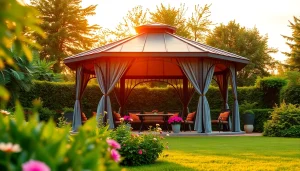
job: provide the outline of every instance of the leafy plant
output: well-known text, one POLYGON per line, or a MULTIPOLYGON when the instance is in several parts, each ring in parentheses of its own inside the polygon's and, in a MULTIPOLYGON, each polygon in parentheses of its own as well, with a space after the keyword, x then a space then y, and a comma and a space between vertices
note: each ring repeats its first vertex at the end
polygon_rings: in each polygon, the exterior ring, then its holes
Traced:
POLYGON ((244 102, 239 106, 240 113, 246 113, 244 112, 252 109, 255 109, 257 104, 259 103, 255 102, 251 103, 245 100, 246 101, 242 101, 244 102))
POLYGON ((251 110, 247 110, 242 113, 244 114, 253 114, 255 113, 251 110))
POLYGON ((91 119, 82 126, 77 134, 71 135, 69 133, 70 128, 68 127, 57 129, 53 121, 46 122, 38 122, 37 115, 30 118, 27 124, 24 120, 24 117, 21 106, 17 103, 15 114, 15 120, 12 120, 7 117, 0 116, 0 141, 1 145, 0 152, 0 170, 22 170, 22 165, 28 164, 28 161, 33 160, 43 163, 52 170, 120 170, 118 164, 112 155, 118 154, 116 150, 104 140, 109 136, 108 127, 101 129, 97 129, 95 119, 91 119), (11 150, 6 150, 8 146, 11 150))
POLYGON ((284 102, 279 106, 281 107, 275 107, 274 110, 271 115, 272 119, 267 121, 264 126, 264 133, 262 133, 266 136, 275 136, 280 137, 284 136, 295 137, 300 137, 299 131, 296 131, 296 128, 298 128, 300 124, 300 106, 295 105, 291 104, 287 104, 284 102), (291 134, 294 133, 296 134, 291 134))
POLYGON ((62 75, 57 73, 54 73, 52 69, 53 65, 56 63, 55 61, 49 62, 44 59, 42 60, 38 58, 36 59, 35 59, 33 63, 34 69, 33 75, 34 79, 38 80, 43 81, 57 82, 62 81, 62 75))
POLYGON ((123 158, 122 163, 120 164, 129 166, 136 165, 141 165, 153 163, 159 156, 162 152, 164 148, 164 145, 162 140, 163 138, 160 134, 161 129, 158 125, 153 129, 150 128, 148 132, 144 134, 140 135, 132 133, 128 129, 125 124, 122 124, 118 127, 117 127, 115 131, 111 132, 110 137, 118 141, 121 145, 120 153, 123 158))

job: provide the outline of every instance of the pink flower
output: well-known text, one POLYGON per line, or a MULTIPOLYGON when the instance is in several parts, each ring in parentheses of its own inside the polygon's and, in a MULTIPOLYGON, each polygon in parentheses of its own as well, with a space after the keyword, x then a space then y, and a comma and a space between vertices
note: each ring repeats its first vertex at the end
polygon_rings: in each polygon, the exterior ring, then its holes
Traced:
POLYGON ((110 139, 106 140, 109 146, 110 146, 114 149, 120 149, 121 147, 119 143, 114 140, 110 139))
POLYGON ((166 149, 169 149, 169 146, 166 146, 166 149))
POLYGON ((28 161, 29 162, 23 164, 22 166, 22 170, 25 171, 50 171, 50 168, 44 163, 39 161, 33 160, 32 160, 28 161))
POLYGON ((178 116, 173 116, 169 118, 168 121, 169 124, 174 124, 183 122, 182 118, 178 116))
POLYGON ((142 155, 142 153, 143 153, 141 149, 138 151, 138 154, 142 155))
POLYGON ((111 151, 111 157, 115 162, 119 162, 120 161, 120 157, 121 157, 117 150, 113 149, 111 151))

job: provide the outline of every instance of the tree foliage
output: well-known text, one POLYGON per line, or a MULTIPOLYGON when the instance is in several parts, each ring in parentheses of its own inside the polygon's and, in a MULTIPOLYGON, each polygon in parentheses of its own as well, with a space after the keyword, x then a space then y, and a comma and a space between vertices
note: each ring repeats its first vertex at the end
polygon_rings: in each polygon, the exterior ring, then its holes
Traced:
POLYGON ((111 33, 118 39, 127 38, 125 37, 131 36, 135 34, 135 32, 134 28, 141 25, 145 24, 148 22, 147 17, 148 13, 148 9, 145 10, 141 7, 143 6, 137 6, 128 11, 128 12, 124 18, 123 16, 123 21, 119 23, 115 30, 111 33))
POLYGON ((206 3, 204 7, 200 7, 200 5, 195 5, 194 10, 195 10, 192 14, 192 15, 188 20, 188 21, 187 25, 189 29, 191 34, 191 38, 195 41, 204 42, 206 37, 206 33, 207 33, 210 31, 209 26, 213 25, 212 24, 212 20, 211 22, 209 19, 211 13, 209 9, 211 6, 212 5, 208 5, 206 3))
POLYGON ((179 8, 171 7, 170 5, 166 6, 165 6, 162 4, 159 5, 161 6, 156 6, 156 11, 154 12, 150 12, 150 17, 151 21, 157 23, 161 23, 173 26, 177 28, 176 33, 178 35, 183 37, 190 38, 190 33, 187 26, 187 20, 184 16, 186 12, 187 9, 184 4, 181 4, 179 8))
POLYGON ((212 46, 218 48, 234 53, 247 58, 250 60, 250 63, 242 70, 238 73, 238 77, 237 81, 239 86, 253 85, 257 76, 265 77, 269 75, 268 71, 268 67, 271 67, 274 63, 274 59, 269 55, 278 51, 273 48, 268 48, 268 36, 261 36, 257 28, 248 29, 239 25, 239 24, 234 21, 230 21, 227 25, 221 24, 214 29, 212 33, 209 34, 206 40, 207 44, 212 46))
POLYGON ((29 91, 32 84, 32 80, 33 76, 32 74, 34 69, 33 65, 27 59, 24 53, 20 55, 19 54, 17 49, 13 48, 11 52, 13 61, 15 66, 6 66, 5 69, 0 72, 0 85, 4 85, 7 90, 9 91, 12 96, 13 100, 11 101, 18 99, 19 92, 22 90, 25 91, 29 91))
MULTIPOLYGON (((4 79, 4 72, 7 73, 7 70, 13 70, 16 72, 20 70, 17 62, 27 62, 32 60, 32 55, 29 46, 39 48, 40 46, 34 42, 33 38, 31 37, 31 33, 34 32, 42 37, 46 36, 38 25, 41 20, 35 17, 38 15, 38 11, 37 11, 31 7, 20 4, 20 1, 14 0, 6 0, 4 1, 0 1, 0 73, 4 79), (20 59, 14 55, 19 54, 22 50, 24 53, 24 58, 20 59), (14 46, 14 53, 12 51, 12 47, 14 46)), ((1 105, 3 105, 2 101, 3 102, 9 100, 9 91, 4 88, 4 84, 7 84, 8 80, 4 80, 6 81, 0 83, 0 97, 1 105)), ((12 86, 17 86, 16 84, 12 86)))
POLYGON ((43 48, 40 52, 41 58, 56 62, 53 68, 54 72, 61 72, 62 70, 61 61, 66 57, 79 52, 90 49, 97 40, 94 33, 98 27, 97 25, 89 25, 86 17, 95 14, 96 5, 92 5, 85 8, 80 7, 82 0, 31 0, 31 4, 42 14, 38 16, 44 22, 40 25, 47 35, 47 39, 43 39, 37 36, 37 41, 43 48))
POLYGON ((291 51, 292 52, 283 52, 283 54, 284 54, 288 57, 287 62, 292 70, 295 69, 299 71, 300 71, 300 18, 298 18, 294 16, 294 22, 293 24, 290 20, 289 22, 290 24, 289 26, 292 30, 293 31, 292 36, 282 36, 287 40, 286 44, 290 47, 291 51))

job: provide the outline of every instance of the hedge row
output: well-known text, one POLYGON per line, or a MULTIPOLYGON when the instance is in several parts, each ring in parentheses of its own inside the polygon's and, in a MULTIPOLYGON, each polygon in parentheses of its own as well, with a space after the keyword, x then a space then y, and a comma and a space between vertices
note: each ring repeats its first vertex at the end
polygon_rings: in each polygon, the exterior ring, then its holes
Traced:
POLYGON ((281 94, 280 99, 281 97, 281 101, 285 101, 286 103, 299 104, 300 104, 300 85, 293 85, 291 86, 287 86, 282 89, 280 93, 281 94))
MULTIPOLYGON (((24 107, 31 107, 32 101, 36 98, 40 98, 43 102, 43 106, 53 110, 60 110, 67 106, 71 108, 74 106, 75 98, 75 88, 74 83, 53 83, 49 82, 35 81, 32 89, 28 92, 21 92, 20 99, 21 102, 24 107)), ((126 106, 127 109, 132 110, 139 110, 150 111, 154 109, 157 109, 161 111, 176 110, 181 110, 182 106, 179 97, 173 88, 156 88, 140 87, 134 89, 128 99, 126 106)), ((245 101, 252 103, 257 102, 258 104, 257 108, 267 108, 267 106, 264 102, 263 92, 259 88, 253 87, 238 87, 238 98, 241 105, 245 101)), ((102 95, 98 86, 96 85, 88 85, 84 93, 82 101, 83 110, 88 113, 96 110, 97 106, 102 95)), ((206 95, 211 109, 221 109, 222 103, 222 98, 218 88, 214 87, 211 87, 206 95)), ((195 93, 190 103, 189 107, 191 111, 195 110, 197 106, 199 95, 195 93)), ((113 110, 118 110, 119 106, 115 98, 114 93, 111 93, 110 97, 111 97, 112 106, 113 110)), ((229 105, 232 106, 233 102, 231 90, 229 88, 229 105)))

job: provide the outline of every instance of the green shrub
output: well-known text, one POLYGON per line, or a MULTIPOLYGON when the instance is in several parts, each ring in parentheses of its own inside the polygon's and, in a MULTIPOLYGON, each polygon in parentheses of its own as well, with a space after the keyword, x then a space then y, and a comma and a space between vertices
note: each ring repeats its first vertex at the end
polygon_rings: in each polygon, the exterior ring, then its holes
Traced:
POLYGON ((271 136, 282 137, 286 136, 293 137, 300 137, 298 133, 294 130, 300 125, 300 106, 295 105, 291 104, 287 104, 283 102, 280 106, 281 107, 275 107, 274 110, 271 115, 272 119, 267 121, 264 126, 264 136, 271 136), (293 132, 297 133, 293 136, 292 134, 293 132))
POLYGON ((271 118, 271 111, 272 113, 273 109, 252 109, 253 113, 255 114, 254 125, 254 132, 263 132, 264 128, 264 123, 271 118))
POLYGON ((47 108, 41 108, 37 111, 39 112, 39 117, 40 121, 49 121, 50 119, 51 118, 55 120, 56 122, 59 117, 59 114, 56 113, 56 111, 51 110, 47 108))
POLYGON ((131 134, 130 131, 125 124, 122 124, 118 127, 117 127, 115 131, 111 132, 111 138, 112 138, 118 141, 121 145, 120 153, 123 158, 124 156, 124 158, 121 163, 122 165, 131 166, 141 165, 148 164, 156 162, 155 161, 163 151, 164 145, 162 141, 162 137, 159 136, 159 132, 155 132, 160 128, 158 126, 154 129, 149 131, 148 133, 140 135, 136 134, 131 134))
POLYGON ((281 91, 281 98, 280 96, 281 101, 285 101, 286 103, 299 104, 300 104, 300 85, 292 85, 290 86, 285 86, 281 91))
POLYGON ((116 162, 111 159, 111 151, 107 150, 109 146, 105 140, 108 137, 109 133, 107 129, 96 129, 96 120, 92 119, 86 122, 84 126, 80 127, 79 131, 76 135, 70 136, 69 133, 70 129, 69 127, 57 129, 52 121, 46 122, 38 122, 36 115, 29 119, 28 123, 24 121, 24 117, 21 106, 17 104, 15 115, 15 119, 9 119, 9 117, 4 117, 0 114, 0 142, 4 144, 9 143, 15 144, 16 146, 20 146, 20 152, 6 152, 4 149, 0 150, 0 170, 22 170, 22 165, 30 160, 35 160, 43 162, 52 170, 121 170, 116 162))
POLYGON ((285 86, 285 84, 286 86, 288 81, 286 79, 278 77, 266 77, 262 79, 260 79, 257 83, 258 85, 262 90, 264 94, 264 102, 268 108, 272 108, 274 105, 275 104, 280 104, 280 92, 281 88, 285 86))

